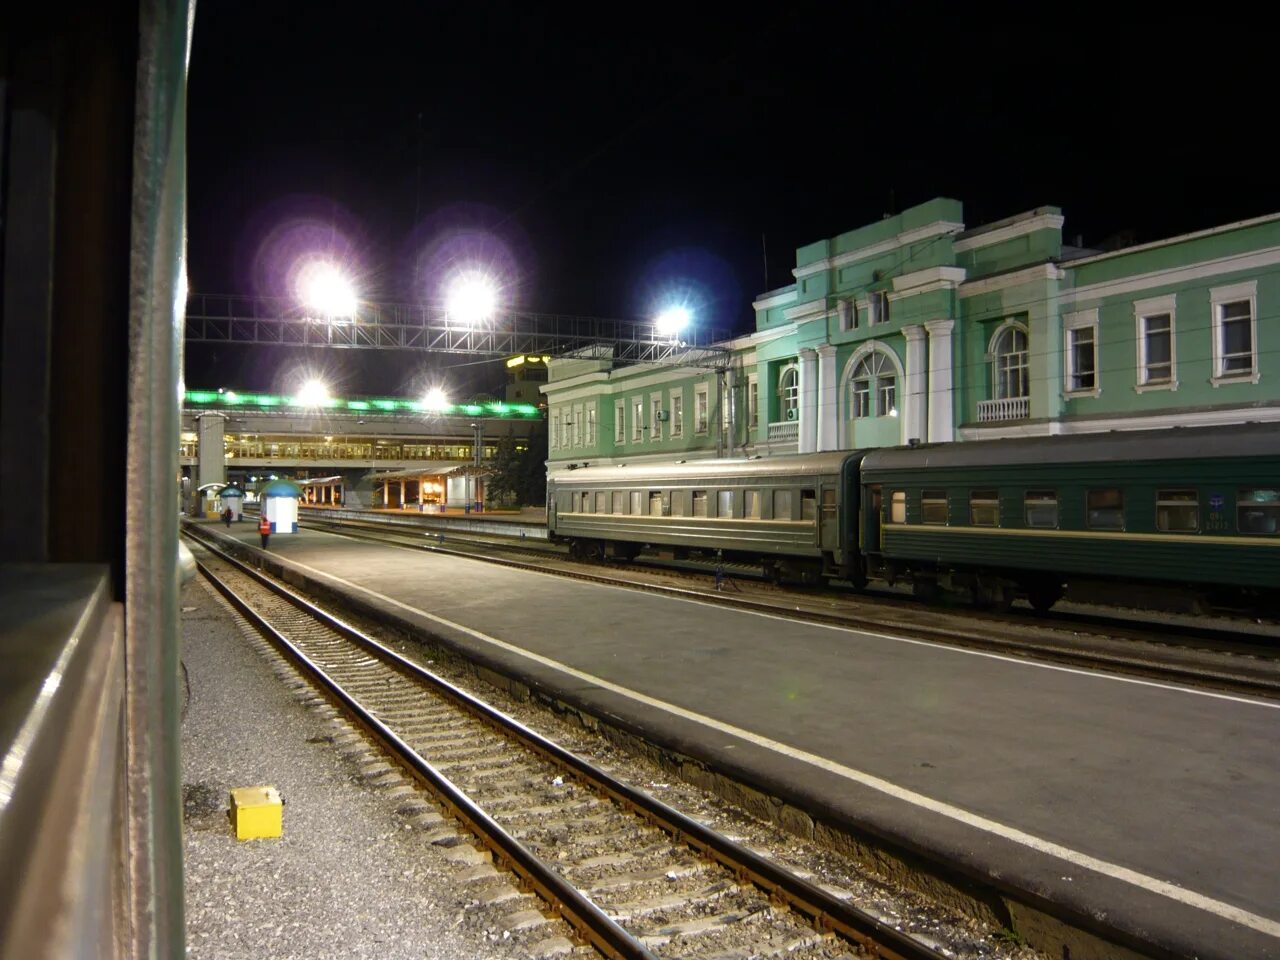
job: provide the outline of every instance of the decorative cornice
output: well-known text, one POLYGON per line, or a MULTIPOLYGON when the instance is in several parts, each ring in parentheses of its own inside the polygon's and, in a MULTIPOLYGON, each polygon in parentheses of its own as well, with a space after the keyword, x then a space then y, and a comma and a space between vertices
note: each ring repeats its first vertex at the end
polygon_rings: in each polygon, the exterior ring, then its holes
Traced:
POLYGON ((1209 237, 1239 229, 1265 224, 1280 219, 1280 213, 1273 213, 1173 237, 1069 261, 1071 267, 1092 263, 1188 241, 1209 237))
MULTIPOLYGON (((1280 246, 1259 250, 1172 268, 1118 278, 1061 291, 1060 297, 1066 302, 1095 299, 1197 280, 1253 269, 1280 265, 1280 246)), ((1073 269, 1078 261, 1071 261, 1069 268, 1073 269)))
POLYGON ((765 310, 788 303, 794 302, 799 293, 794 289, 793 289, 754 301, 752 305, 754 310, 758 311, 765 310))
POLYGON ((916 324, 905 326, 900 330, 907 341, 916 341, 923 340, 926 334, 925 325, 916 324))
POLYGON ((1029 283, 1056 281, 1062 280, 1067 274, 1059 265, 1052 263, 1042 263, 1008 273, 967 281, 959 287, 958 296, 964 298, 975 296, 1029 283))
POLYGON ((917 242, 939 236, 957 233, 964 229, 964 224, 939 220, 921 227, 900 233, 887 240, 841 254, 833 258, 827 258, 793 269, 792 274, 797 279, 830 269, 838 268, 883 254, 917 242))
POLYGON ((1026 235, 1036 231, 1048 229, 1061 229, 1064 222, 1064 216, 1052 214, 1041 214, 998 227, 970 236, 957 238, 953 244, 953 250, 957 253, 990 246, 1026 235))
POLYGON ((967 272, 964 268, 949 266, 935 266, 916 271, 893 278, 893 288, 895 293, 909 292, 918 287, 941 284, 951 286, 965 282, 967 272))

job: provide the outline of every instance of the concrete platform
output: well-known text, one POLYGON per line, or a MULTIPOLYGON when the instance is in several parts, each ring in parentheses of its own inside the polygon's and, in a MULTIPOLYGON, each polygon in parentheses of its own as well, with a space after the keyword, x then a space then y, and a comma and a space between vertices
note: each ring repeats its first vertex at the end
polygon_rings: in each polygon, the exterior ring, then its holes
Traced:
MULTIPOLYGON (((707 759, 831 819, 909 850, 940 854, 985 883, 1024 890, 1052 912, 1116 929, 1169 955, 1231 960, 1280 957, 1280 705, 831 627, 808 625, 711 606, 305 531, 272 538, 269 554, 366 606, 416 624, 504 671, 689 755, 707 759)), ((233 535, 253 546, 258 538, 247 526, 233 535)))

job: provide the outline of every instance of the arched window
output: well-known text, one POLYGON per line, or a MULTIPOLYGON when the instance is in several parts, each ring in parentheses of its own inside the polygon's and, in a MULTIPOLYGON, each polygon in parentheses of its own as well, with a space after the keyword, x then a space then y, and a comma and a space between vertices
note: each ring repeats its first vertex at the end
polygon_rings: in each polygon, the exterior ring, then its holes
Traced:
POLYGON ((1018 325, 1010 324, 997 333, 992 348, 992 382, 995 399, 1021 398, 1029 395, 1028 357, 1028 336, 1026 330, 1018 325))
POLYGON ((780 412, 783 420, 793 420, 798 419, 799 387, 799 370, 795 367, 789 367, 783 371, 780 377, 778 390, 780 401, 780 412))
POLYGON ((896 410, 896 370, 890 358, 877 349, 863 357, 854 368, 849 381, 848 409, 852 418, 866 418, 892 415, 896 410))

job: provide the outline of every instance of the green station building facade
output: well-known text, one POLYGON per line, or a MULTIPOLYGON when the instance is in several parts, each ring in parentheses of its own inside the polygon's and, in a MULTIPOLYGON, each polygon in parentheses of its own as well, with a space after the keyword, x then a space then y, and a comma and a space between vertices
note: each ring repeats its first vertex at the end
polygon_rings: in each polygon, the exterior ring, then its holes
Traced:
POLYGON ((548 363, 549 470, 592 464, 659 462, 717 456, 745 457, 976 439, 1280 420, 1280 213, 1150 243, 1099 252, 1063 243, 1063 212, 1046 206, 974 228, 965 225, 961 202, 940 198, 797 250, 792 284, 756 298, 754 333, 719 344, 714 362, 616 365, 607 346, 548 363))

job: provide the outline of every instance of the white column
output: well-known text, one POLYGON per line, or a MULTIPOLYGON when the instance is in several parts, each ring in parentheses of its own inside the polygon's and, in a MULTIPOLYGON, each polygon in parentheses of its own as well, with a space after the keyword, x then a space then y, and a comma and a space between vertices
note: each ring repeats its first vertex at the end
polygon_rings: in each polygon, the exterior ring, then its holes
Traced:
POLYGON ((906 341, 905 378, 902 415, 903 435, 902 439, 904 443, 914 438, 923 443, 928 439, 926 390, 928 381, 927 377, 925 329, 921 324, 902 328, 906 341))
POLYGON ((953 352, 951 335, 954 325, 954 319, 941 319, 924 324, 929 336, 928 417, 928 442, 951 442, 954 438, 953 387, 953 352))
POLYGON ((799 396, 798 443, 797 452, 802 453, 810 453, 815 451, 817 434, 817 410, 816 351, 811 348, 804 348, 799 351, 799 396))
POLYGON ((838 389, 836 366, 836 346, 826 344, 817 348, 818 360, 818 400, 817 451, 838 450, 837 427, 839 414, 838 389))

